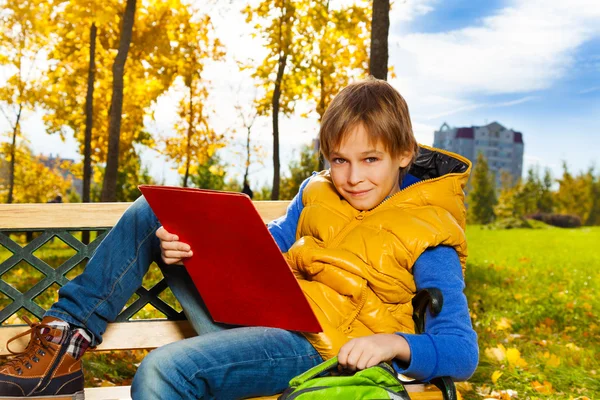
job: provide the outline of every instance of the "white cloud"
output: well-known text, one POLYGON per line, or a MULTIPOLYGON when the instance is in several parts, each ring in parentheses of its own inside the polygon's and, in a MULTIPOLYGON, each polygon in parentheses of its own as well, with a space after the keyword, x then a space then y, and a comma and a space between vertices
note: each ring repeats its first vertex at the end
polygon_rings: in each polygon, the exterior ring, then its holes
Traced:
POLYGON ((434 10, 434 6, 439 0, 397 0, 392 3, 390 14, 390 21, 410 21, 419 16, 422 16, 434 10))
POLYGON ((500 10, 494 15, 483 19, 481 26, 474 26, 442 33, 420 33, 390 37, 391 64, 395 66, 399 82, 412 86, 415 90, 467 95, 474 92, 487 94, 528 92, 547 88, 566 73, 573 62, 573 52, 584 42, 600 33, 600 3, 596 0, 579 0, 568 2, 553 0, 519 0, 500 10))
POLYGON ((465 105, 436 114, 425 117, 426 120, 431 120, 456 114, 460 112, 469 111, 482 108, 486 108, 509 107, 525 103, 534 100, 538 98, 537 96, 527 96, 514 100, 502 102, 490 103, 473 103, 465 105))

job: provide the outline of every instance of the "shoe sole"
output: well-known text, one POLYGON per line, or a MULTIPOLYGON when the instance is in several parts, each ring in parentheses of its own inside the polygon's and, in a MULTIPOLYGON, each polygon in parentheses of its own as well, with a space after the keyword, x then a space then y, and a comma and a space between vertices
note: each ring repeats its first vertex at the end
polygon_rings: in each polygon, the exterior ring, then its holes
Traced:
POLYGON ((10 397, 0 396, 0 400, 25 400, 23 399, 31 400, 35 400, 39 399, 42 400, 46 399, 57 400, 84 400, 85 396, 83 391, 72 394, 66 395, 56 395, 44 396, 22 397, 10 397))

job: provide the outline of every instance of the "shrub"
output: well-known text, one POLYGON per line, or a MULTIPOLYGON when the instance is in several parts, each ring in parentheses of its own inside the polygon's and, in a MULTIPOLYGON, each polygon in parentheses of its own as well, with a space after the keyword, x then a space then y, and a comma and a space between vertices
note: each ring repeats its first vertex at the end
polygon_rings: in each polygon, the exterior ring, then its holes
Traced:
POLYGON ((489 229, 496 230, 507 229, 528 228, 532 228, 531 224, 527 220, 523 218, 513 217, 504 218, 498 219, 491 224, 487 225, 489 229))
POLYGON ((556 214, 538 212, 527 216, 527 218, 537 220, 553 226, 565 228, 571 228, 580 227, 582 224, 581 218, 577 215, 565 214, 556 214))

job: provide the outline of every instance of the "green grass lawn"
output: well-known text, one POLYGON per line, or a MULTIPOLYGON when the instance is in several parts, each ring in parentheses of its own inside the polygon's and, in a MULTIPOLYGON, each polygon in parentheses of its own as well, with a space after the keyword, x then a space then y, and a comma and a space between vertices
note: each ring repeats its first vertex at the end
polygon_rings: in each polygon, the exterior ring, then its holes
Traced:
POLYGON ((589 398, 600 398, 600 363, 597 357, 600 344, 599 297, 596 292, 600 287, 600 228, 526 230, 490 230, 477 226, 469 226, 467 230, 469 245, 469 256, 466 274, 467 293, 474 325, 479 337, 480 363, 476 373, 470 381, 473 390, 463 392, 465 398, 500 397, 516 391, 519 399, 532 398, 584 399, 589 398))
MULTIPOLYGON (((600 228, 515 230, 494 231, 477 226, 469 226, 467 232, 469 243, 469 256, 466 274, 467 292, 474 325, 479 336, 480 365, 468 384, 458 384, 465 399, 495 398, 504 399, 600 399, 600 363, 597 358, 600 345, 599 297, 595 292, 600 286, 600 253, 597 249, 600 242, 600 228)), ((137 365, 146 353, 142 351, 87 354, 84 359, 86 367, 86 385, 91 386, 130 384, 137 365)), ((41 278, 26 265, 21 265, 17 274, 6 274, 1 278, 23 292, 41 278)), ((72 254, 68 247, 57 240, 53 245, 35 254, 55 267, 72 254)), ((162 277, 158 268, 152 268, 143 285, 148 288, 162 277)), ((47 308, 57 296, 54 290, 39 298, 39 304, 47 308)), ((136 317, 146 318, 161 317, 152 307, 142 310, 136 317)), ((10 256, 5 249, 0 248, 0 261, 10 256)), ((0 307, 10 303, 10 299, 0 296, 0 307)), ((173 304, 173 297, 169 290, 164 299, 173 304)))

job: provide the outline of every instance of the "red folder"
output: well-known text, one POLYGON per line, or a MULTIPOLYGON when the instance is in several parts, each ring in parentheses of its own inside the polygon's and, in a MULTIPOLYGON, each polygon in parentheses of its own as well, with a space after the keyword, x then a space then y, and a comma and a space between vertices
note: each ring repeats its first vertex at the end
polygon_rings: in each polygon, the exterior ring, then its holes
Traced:
POLYGON ((194 255, 183 262, 215 322, 239 325, 272 327, 305 332, 322 332, 321 327, 290 268, 249 197, 246 194, 164 186, 140 185, 140 189, 152 209, 166 230, 179 236, 179 240, 190 245, 194 255))

